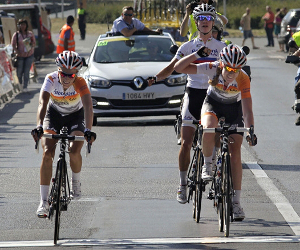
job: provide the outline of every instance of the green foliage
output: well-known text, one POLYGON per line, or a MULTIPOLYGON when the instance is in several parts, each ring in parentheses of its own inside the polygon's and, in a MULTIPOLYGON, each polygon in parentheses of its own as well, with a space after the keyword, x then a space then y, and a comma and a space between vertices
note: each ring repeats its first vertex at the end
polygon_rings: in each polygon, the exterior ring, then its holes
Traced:
POLYGON ((125 6, 132 6, 133 2, 134 1, 125 1, 121 2, 107 1, 109 2, 95 3, 89 3, 87 6, 87 10, 88 14, 87 19, 87 23, 107 23, 111 26, 114 20, 120 16, 122 12, 122 8, 125 6))

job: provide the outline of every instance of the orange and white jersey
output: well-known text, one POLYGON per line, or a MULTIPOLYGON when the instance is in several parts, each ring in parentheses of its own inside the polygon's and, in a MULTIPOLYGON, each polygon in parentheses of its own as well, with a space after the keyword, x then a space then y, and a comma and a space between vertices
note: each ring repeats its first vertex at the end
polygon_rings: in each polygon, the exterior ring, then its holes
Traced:
MULTIPOLYGON (((238 76, 233 82, 229 83, 227 87, 224 84, 224 80, 221 74, 219 77, 219 80, 216 86, 212 86, 210 85, 207 91, 207 95, 208 95, 212 98, 217 101, 225 104, 229 104, 237 102, 242 99, 251 97, 250 88, 250 80, 248 75, 242 70, 240 70, 238 76)), ((197 74, 206 74, 212 80, 216 75, 216 70, 220 63, 216 61, 217 62, 197 64, 197 74)))
POLYGON ((65 91, 64 90, 62 85, 59 80, 58 72, 56 71, 46 75, 44 82, 42 86, 41 91, 45 91, 50 93, 49 105, 59 112, 62 115, 67 115, 80 110, 83 106, 81 99, 82 96, 91 93, 87 85, 85 80, 81 77, 77 77, 72 85, 65 91))

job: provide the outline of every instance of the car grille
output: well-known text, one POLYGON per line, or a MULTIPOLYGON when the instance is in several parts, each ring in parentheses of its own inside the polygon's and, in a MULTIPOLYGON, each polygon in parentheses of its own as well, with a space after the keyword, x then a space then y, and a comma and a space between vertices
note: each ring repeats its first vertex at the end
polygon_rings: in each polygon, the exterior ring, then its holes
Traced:
POLYGON ((153 107, 161 107, 166 105, 168 100, 170 99, 166 98, 158 98, 160 99, 148 100, 120 100, 112 99, 114 100, 109 100, 113 107, 114 106, 116 108, 120 108, 120 109, 124 108, 128 108, 128 107, 136 109, 141 109, 149 107, 155 108, 153 107))
MULTIPOLYGON (((96 109, 125 109, 123 110, 130 109, 138 110, 141 109, 146 109, 167 108, 172 108, 179 107, 181 103, 175 104, 168 104, 170 98, 159 98, 151 100, 132 100, 112 99, 108 99, 101 97, 93 97, 91 98, 97 102, 107 102, 111 105, 107 106, 100 106, 94 105, 93 108, 96 109)), ((179 95, 178 96, 174 96, 170 99, 182 99, 183 95, 179 95)))

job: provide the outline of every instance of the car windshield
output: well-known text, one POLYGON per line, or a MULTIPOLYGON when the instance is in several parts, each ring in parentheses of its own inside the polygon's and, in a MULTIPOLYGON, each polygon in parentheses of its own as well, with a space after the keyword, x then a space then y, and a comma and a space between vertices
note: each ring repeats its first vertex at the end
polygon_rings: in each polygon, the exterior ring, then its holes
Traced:
POLYGON ((173 44, 172 40, 167 37, 160 37, 142 36, 140 37, 137 36, 133 37, 113 37, 105 39, 99 40, 97 43, 97 47, 94 56, 94 61, 98 63, 109 63, 132 62, 160 61, 170 61, 174 55, 170 52, 170 48, 173 44))

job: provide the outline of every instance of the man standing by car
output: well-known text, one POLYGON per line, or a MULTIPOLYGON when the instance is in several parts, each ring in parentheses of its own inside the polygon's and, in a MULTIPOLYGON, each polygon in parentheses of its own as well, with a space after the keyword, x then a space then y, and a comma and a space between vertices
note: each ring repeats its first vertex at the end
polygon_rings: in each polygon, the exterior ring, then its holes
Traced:
POLYGON ((262 17, 262 21, 263 19, 265 23, 264 25, 268 41, 268 44, 264 47, 274 47, 273 28, 274 30, 274 13, 271 11, 271 7, 270 6, 266 6, 267 13, 266 11, 265 15, 262 17))
POLYGON ((66 50, 71 51, 75 51, 75 40, 74 38, 75 34, 72 28, 72 27, 74 23, 74 17, 71 15, 67 17, 67 23, 61 28, 58 41, 57 48, 56 52, 59 54, 66 50))
MULTIPOLYGON (((150 85, 156 81, 160 81, 171 75, 174 70, 175 63, 184 57, 198 51, 199 58, 194 63, 196 64, 206 62, 210 62, 218 60, 220 51, 226 46, 226 44, 213 38, 212 35, 212 31, 216 15, 215 8, 212 6, 205 3, 194 8, 193 17, 196 23, 199 34, 197 38, 183 44, 178 50, 175 56, 167 67, 165 68, 156 75, 153 81, 149 79, 148 84, 150 85), (207 55, 203 50, 205 45, 210 51, 207 55)), ((204 99, 205 99, 208 86, 208 76, 203 74, 188 74, 188 81, 185 94, 183 100, 182 110, 181 114, 183 119, 190 119, 199 120, 202 106, 204 99)), ((181 130, 181 147, 179 153, 179 167, 180 183, 177 194, 177 201, 182 204, 187 203, 187 172, 190 161, 190 152, 196 127, 195 125, 183 124, 181 130)), ((212 171, 212 160, 213 156, 209 156, 206 160, 209 164, 203 167, 202 177, 203 177, 212 171)))
POLYGON ((129 6, 125 6, 122 10, 122 15, 113 22, 113 24, 111 32, 117 34, 115 33, 120 33, 125 36, 127 37, 132 36, 134 32, 139 31, 146 31, 152 34, 157 34, 158 32, 161 33, 161 30, 153 31, 146 27, 145 26, 141 21, 133 17, 134 13, 133 12, 133 7, 129 6))
POLYGON ((87 13, 85 9, 83 8, 83 4, 84 3, 80 2, 80 7, 78 9, 78 25, 80 32, 81 40, 85 40, 86 28, 86 17, 87 13))

